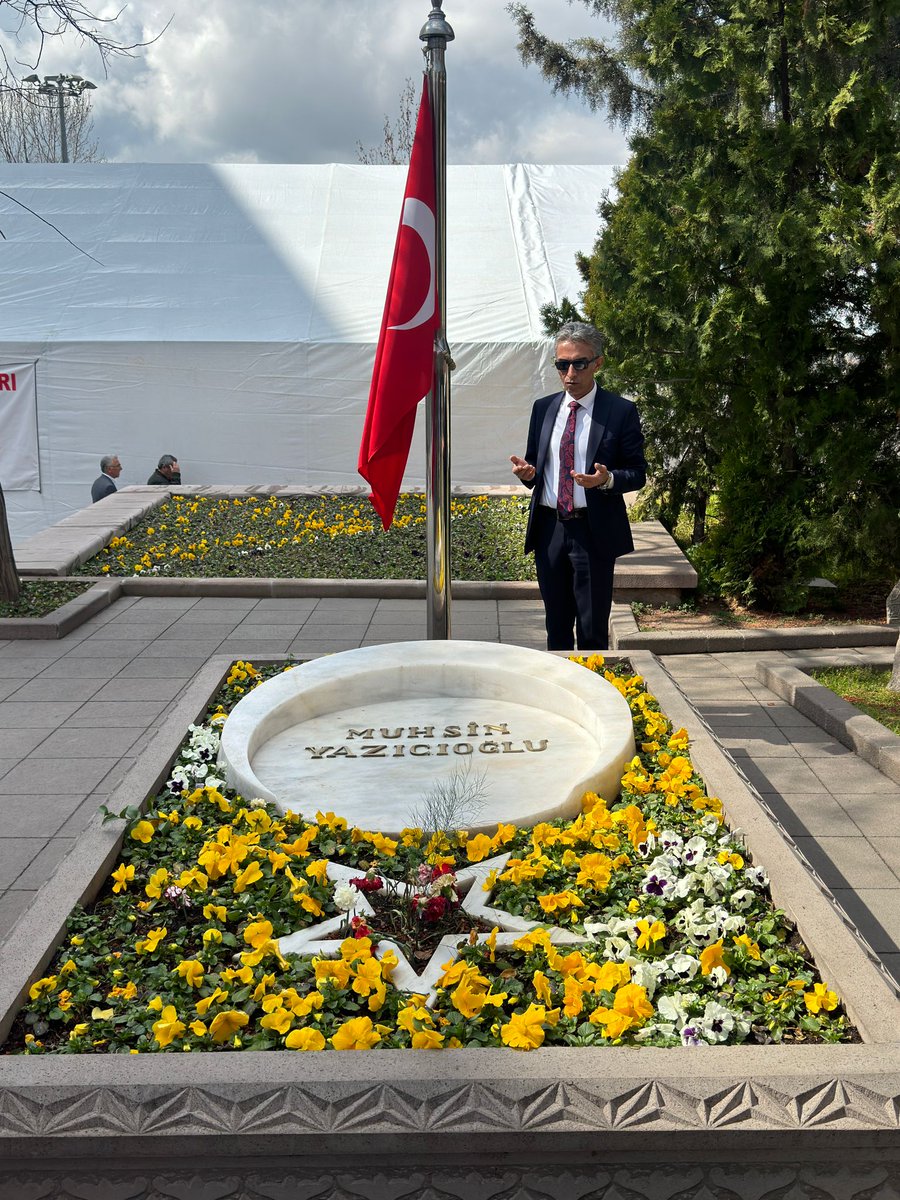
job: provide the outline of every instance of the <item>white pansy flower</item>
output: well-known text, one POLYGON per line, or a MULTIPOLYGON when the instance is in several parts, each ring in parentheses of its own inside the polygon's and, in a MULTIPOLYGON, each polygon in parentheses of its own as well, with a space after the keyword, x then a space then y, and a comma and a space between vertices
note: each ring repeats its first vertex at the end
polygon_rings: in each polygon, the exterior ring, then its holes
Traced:
POLYGON ((659 843, 665 853, 676 852, 680 850, 683 844, 683 839, 674 830, 666 829, 659 833, 658 837, 659 843))
POLYGON ((699 1030, 704 1038, 711 1043, 726 1042, 735 1025, 735 1016, 730 1010, 716 1002, 711 1001, 707 1003, 702 1017, 695 1019, 693 1023, 699 1030))
POLYGON ((705 857, 708 848, 705 838, 698 836, 694 836, 684 846, 682 850, 682 861, 687 865, 695 865, 700 863, 705 857))
POLYGON ((655 1036, 662 1035, 666 1037, 672 1037, 675 1033, 675 1028, 671 1024, 661 1023, 655 1023, 647 1025, 636 1031, 633 1035, 634 1041, 638 1043, 648 1041, 655 1036))
POLYGON ((710 972, 708 977, 711 983, 717 988, 722 988, 726 984, 728 977, 728 971, 723 967, 719 966, 713 968, 710 972))
POLYGON ((658 1016, 667 1022, 672 1023, 674 1027, 679 1028, 689 1020, 688 1008, 692 998, 688 995, 677 992, 670 995, 665 994, 659 997, 656 1005, 658 1016))
POLYGON ((749 889, 743 888, 736 891, 731 895, 730 900, 731 907, 740 911, 744 911, 752 906, 756 900, 756 894, 749 889))
POLYGON ((174 768, 167 783, 168 789, 174 793, 180 793, 191 785, 191 778, 183 766, 179 765, 174 768))
POLYGON ((696 876, 692 873, 688 873, 676 881, 672 889, 672 895, 679 899, 687 899, 695 889, 698 883, 696 876))
POLYGON ((678 952, 661 961, 669 976, 683 980, 692 980, 700 968, 699 960, 693 956, 678 952))
POLYGON ((660 976, 664 971, 663 962, 649 961, 629 955, 623 961, 631 968, 631 982, 646 989, 648 998, 652 998, 656 990, 660 976))
POLYGON ((754 866, 745 869, 744 875, 749 884, 757 888, 763 888, 767 886, 769 882, 768 876, 765 870, 761 867, 754 866))

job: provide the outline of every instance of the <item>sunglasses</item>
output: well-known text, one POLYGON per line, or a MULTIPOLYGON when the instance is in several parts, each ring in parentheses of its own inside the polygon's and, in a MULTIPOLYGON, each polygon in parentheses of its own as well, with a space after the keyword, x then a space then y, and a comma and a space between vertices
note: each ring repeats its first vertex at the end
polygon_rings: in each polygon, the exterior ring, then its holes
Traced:
POLYGON ((592 358, 580 358, 572 360, 564 359, 559 359, 555 360, 553 365, 558 372, 563 373, 567 372, 570 367, 574 368, 577 371, 582 371, 599 356, 592 358))

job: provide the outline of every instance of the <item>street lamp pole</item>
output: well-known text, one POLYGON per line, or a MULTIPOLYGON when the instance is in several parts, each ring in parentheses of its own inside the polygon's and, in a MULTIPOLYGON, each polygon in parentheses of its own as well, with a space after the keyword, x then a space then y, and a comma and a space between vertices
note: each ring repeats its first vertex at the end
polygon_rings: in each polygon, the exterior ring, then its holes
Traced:
POLYGON ((85 90, 96 90, 96 85, 80 76, 60 74, 46 76, 42 82, 36 74, 24 78, 23 82, 36 85, 38 94, 56 97, 58 106, 61 162, 65 163, 69 162, 65 109, 65 98, 79 98, 85 90))

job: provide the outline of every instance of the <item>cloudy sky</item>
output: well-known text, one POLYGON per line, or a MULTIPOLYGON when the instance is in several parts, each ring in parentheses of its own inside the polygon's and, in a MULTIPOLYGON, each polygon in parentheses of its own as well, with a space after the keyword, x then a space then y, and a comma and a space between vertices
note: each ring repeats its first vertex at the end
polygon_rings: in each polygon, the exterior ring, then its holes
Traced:
MULTIPOLYGON (((131 0, 109 32, 128 42, 159 38, 129 58, 111 57, 106 74, 94 48, 71 37, 46 42, 38 69, 39 74, 78 73, 98 84, 93 96, 94 130, 103 156, 109 161, 322 163, 357 161, 357 140, 367 147, 380 144, 385 113, 395 117, 406 77, 420 78, 423 59, 418 33, 429 13, 431 0, 249 0, 131 0)), ((445 0, 444 11, 457 36, 448 48, 448 160, 453 163, 623 163, 627 154, 623 135, 580 102, 554 95, 535 67, 524 68, 517 56, 515 29, 502 0, 445 0)), ((560 40, 602 34, 601 24, 576 0, 531 0, 539 28, 560 40)), ((0 35, 8 52, 14 48, 24 75, 33 70, 36 47, 19 34, 16 48, 9 9, 0 3, 0 35)), ((84 1, 99 14, 113 16, 121 4, 84 1)))

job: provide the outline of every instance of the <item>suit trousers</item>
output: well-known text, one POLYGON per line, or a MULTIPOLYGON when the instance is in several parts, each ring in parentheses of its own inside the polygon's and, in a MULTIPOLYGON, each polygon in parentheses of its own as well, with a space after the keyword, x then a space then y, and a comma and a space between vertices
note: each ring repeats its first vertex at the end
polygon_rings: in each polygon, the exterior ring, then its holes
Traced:
POLYGON ((535 532, 535 561, 538 583, 545 609, 548 650, 573 650, 577 641, 578 650, 607 650, 609 620, 612 598, 615 557, 601 554, 594 544, 586 515, 560 521, 555 510, 539 504, 534 512, 535 532))

